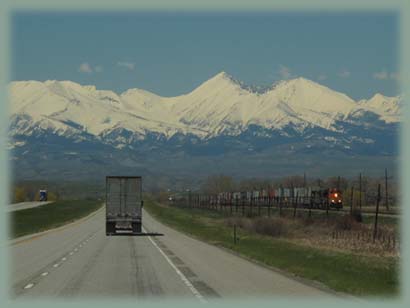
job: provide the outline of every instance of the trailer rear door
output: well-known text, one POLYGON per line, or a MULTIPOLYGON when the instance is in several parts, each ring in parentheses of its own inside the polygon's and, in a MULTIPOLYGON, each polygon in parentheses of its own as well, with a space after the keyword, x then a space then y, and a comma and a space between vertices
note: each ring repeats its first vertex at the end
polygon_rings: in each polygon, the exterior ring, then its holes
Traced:
POLYGON ((106 198, 107 202, 106 206, 107 212, 107 216, 136 216, 141 217, 142 184, 141 177, 116 177, 110 176, 106 178, 106 198))

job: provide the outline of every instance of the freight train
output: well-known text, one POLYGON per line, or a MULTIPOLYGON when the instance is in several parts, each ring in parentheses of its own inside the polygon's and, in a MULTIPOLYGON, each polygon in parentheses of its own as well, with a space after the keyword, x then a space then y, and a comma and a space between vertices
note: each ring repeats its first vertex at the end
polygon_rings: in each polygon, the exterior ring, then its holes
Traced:
POLYGON ((343 206, 343 196, 341 190, 336 188, 326 188, 315 186, 309 187, 301 187, 285 188, 281 187, 276 189, 264 190, 233 192, 223 192, 214 196, 210 196, 210 202, 214 204, 220 204, 224 205, 233 204, 239 202, 254 205, 280 204, 283 206, 297 206, 307 208, 328 209, 341 209, 343 206))

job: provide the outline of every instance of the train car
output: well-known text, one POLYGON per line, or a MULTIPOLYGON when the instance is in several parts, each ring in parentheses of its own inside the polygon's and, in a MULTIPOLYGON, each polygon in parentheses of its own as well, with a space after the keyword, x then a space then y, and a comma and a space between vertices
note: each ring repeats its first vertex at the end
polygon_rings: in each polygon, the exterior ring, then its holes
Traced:
POLYGON ((239 192, 233 192, 232 194, 232 198, 235 200, 240 200, 241 198, 241 193, 239 192))
POLYGON ((293 196, 293 189, 291 188, 277 188, 279 189, 275 189, 275 195, 276 197, 289 198, 293 196))
POLYGON ((268 190, 262 189, 260 192, 260 197, 263 198, 267 198, 269 195, 268 190))

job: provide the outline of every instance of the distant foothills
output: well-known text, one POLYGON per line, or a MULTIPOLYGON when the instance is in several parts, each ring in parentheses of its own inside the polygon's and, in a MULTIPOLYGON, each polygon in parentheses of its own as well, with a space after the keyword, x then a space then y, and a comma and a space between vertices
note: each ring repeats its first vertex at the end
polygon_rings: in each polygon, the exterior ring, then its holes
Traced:
POLYGON ((359 169, 370 174, 382 172, 384 167, 395 168, 397 164, 398 150, 398 136, 403 105, 401 97, 388 97, 376 93, 372 98, 355 101, 346 95, 304 78, 285 80, 264 88, 248 86, 222 71, 189 93, 174 97, 163 97, 141 89, 130 89, 121 94, 106 90, 97 90, 95 86, 83 85, 69 81, 15 81, 10 84, 10 115, 8 148, 11 152, 10 158, 13 164, 13 173, 17 178, 32 179, 74 179, 78 177, 96 179, 108 173, 122 173, 143 174, 160 178, 165 181, 191 179, 197 180, 211 174, 222 173, 240 177, 276 177, 310 172, 314 176, 339 174, 345 176, 356 174, 359 169))

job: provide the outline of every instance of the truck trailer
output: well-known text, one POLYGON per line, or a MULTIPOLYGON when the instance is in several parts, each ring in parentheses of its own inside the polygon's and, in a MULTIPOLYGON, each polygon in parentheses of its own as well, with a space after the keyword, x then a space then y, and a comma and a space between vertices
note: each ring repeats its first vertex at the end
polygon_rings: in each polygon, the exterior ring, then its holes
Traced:
POLYGON ((139 176, 106 176, 106 235, 128 234, 137 235, 142 233, 142 209, 143 205, 142 194, 142 178, 139 176))

